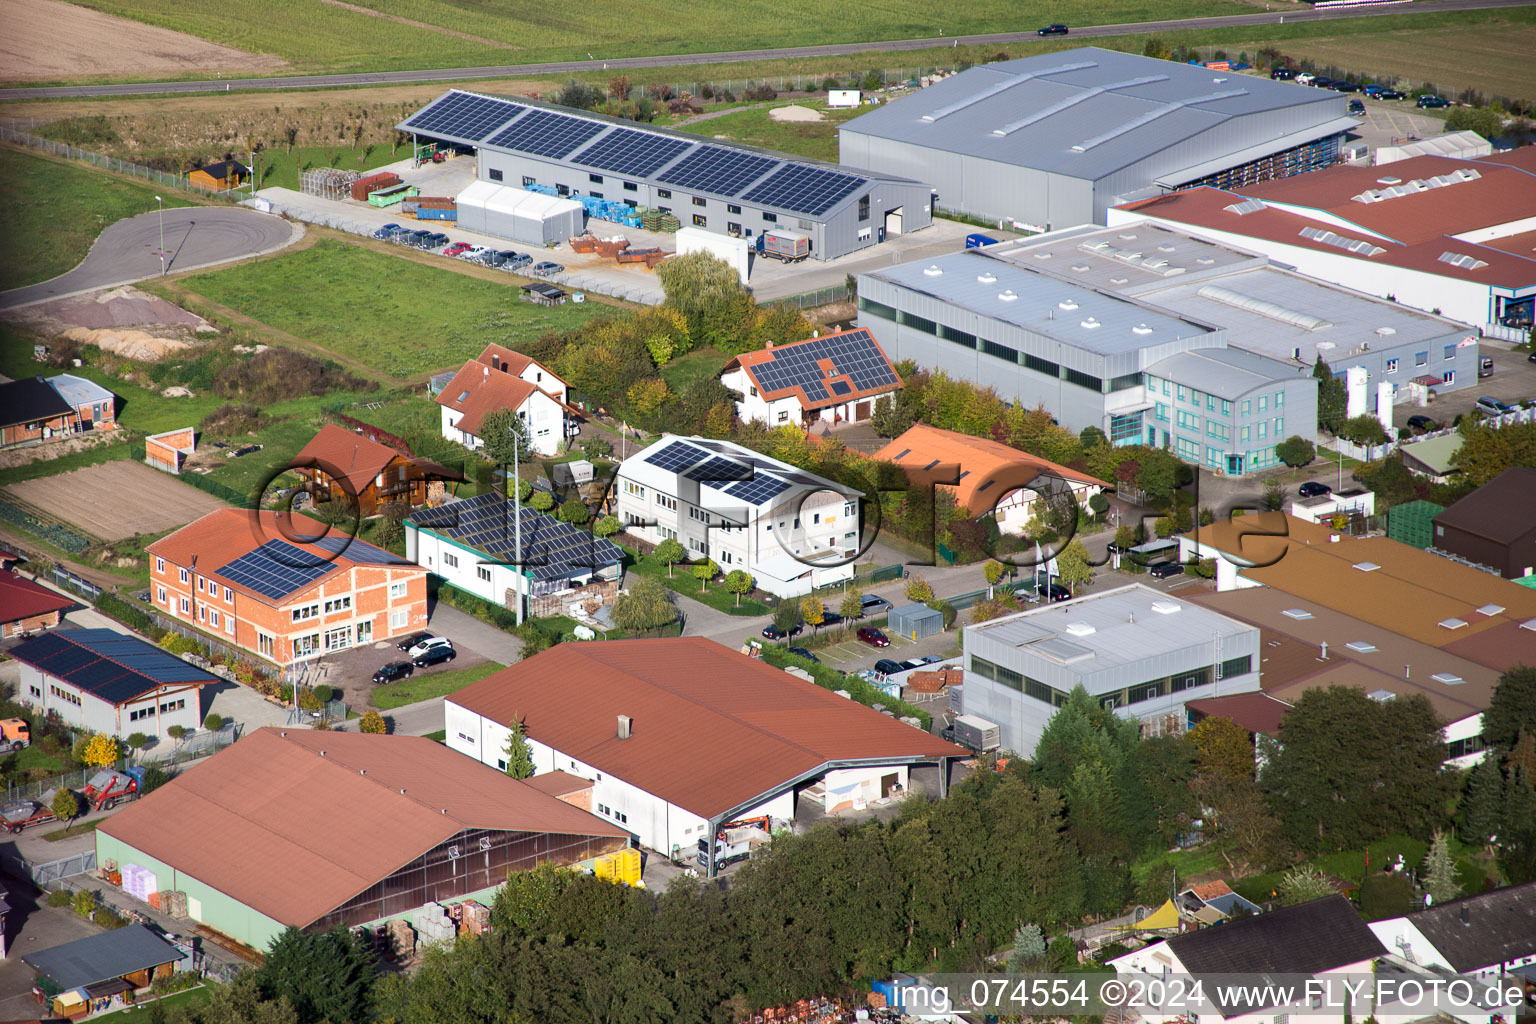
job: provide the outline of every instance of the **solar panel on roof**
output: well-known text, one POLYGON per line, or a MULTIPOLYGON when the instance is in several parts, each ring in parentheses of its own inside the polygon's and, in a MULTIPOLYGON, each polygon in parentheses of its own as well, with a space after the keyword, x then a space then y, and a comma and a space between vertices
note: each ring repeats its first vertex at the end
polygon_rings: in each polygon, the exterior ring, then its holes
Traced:
POLYGON ((694 144, 691 140, 681 140, 654 133, 625 128, 615 128, 570 159, 574 162, 634 177, 648 177, 658 169, 694 144))
MULTIPOLYGON (((523 506, 521 510, 522 526, 521 564, 537 580, 557 580, 590 573, 621 560, 622 551, 612 542, 523 506)), ((517 532, 512 503, 501 495, 490 493, 413 514, 410 521, 421 527, 432 529, 487 554, 489 559, 513 565, 518 562, 517 532)))
POLYGON ((752 480, 735 483, 724 489, 725 493, 748 504, 759 505, 788 489, 790 485, 783 480, 770 476, 758 476, 752 480))
POLYGON ((752 373, 757 379, 761 390, 770 394, 797 387, 802 388, 810 401, 821 401, 829 397, 825 384, 826 374, 818 364, 822 360, 831 360, 835 376, 848 376, 854 390, 865 391, 895 385, 899 380, 868 331, 860 329, 774 350, 773 360, 752 366, 752 373))
POLYGON ((658 178, 662 182, 682 188, 689 188, 729 196, 735 195, 780 162, 776 159, 715 145, 700 145, 694 152, 685 157, 658 178))
POLYGON ((741 197, 747 201, 812 215, 822 214, 865 183, 865 178, 810 166, 788 164, 741 197))
POLYGON ((706 459, 706 453, 691 445, 680 442, 674 442, 647 456, 644 461, 670 472, 679 472, 684 468, 706 459))
POLYGON ((831 383, 831 388, 833 393, 840 396, 851 394, 851 389, 848 383, 844 381, 839 380, 831 383))
POLYGON ((719 456, 715 456, 702 463, 695 465, 684 471, 682 475, 689 479, 704 482, 738 481, 752 478, 752 469, 734 460, 719 456))
POLYGON ((546 110, 533 110, 490 139, 487 145, 511 149, 549 158, 562 158, 606 128, 606 124, 546 110))
POLYGON ((422 110, 406 122, 406 127, 420 134, 450 136, 477 142, 516 115, 526 110, 525 106, 505 100, 455 92, 422 110))
POLYGON ((228 580, 270 598, 280 599, 310 584, 332 571, 336 563, 306 552, 280 540, 269 540, 254 550, 243 555, 218 569, 217 573, 228 580))

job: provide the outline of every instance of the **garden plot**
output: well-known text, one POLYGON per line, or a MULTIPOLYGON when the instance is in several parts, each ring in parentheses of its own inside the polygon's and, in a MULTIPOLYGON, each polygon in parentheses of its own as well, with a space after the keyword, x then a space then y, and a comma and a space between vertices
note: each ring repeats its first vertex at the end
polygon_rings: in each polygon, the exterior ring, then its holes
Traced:
POLYGON ((6 490, 17 499, 101 539, 115 541, 137 533, 154 534, 184 525, 224 505, 221 501, 166 474, 134 461, 116 461, 12 485, 6 490))

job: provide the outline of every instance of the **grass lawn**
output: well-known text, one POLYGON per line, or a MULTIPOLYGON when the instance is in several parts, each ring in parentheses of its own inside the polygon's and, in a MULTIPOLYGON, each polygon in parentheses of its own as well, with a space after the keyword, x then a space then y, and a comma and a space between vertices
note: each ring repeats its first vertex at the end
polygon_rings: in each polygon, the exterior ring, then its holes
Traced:
POLYGON ((692 575, 688 567, 680 564, 673 567, 673 576, 669 578, 667 565, 659 559, 639 555, 626 548, 631 563, 625 568, 628 572, 655 577, 675 592, 728 614, 750 616, 766 615, 773 611, 769 606, 750 597, 742 597, 738 608, 736 595, 729 592, 721 585, 710 583, 701 591, 699 580, 692 575))
POLYGON ((771 107, 760 107, 678 126, 683 131, 708 136, 721 136, 734 141, 829 162, 838 161, 838 129, 841 124, 868 111, 868 107, 827 111, 825 98, 788 100, 773 106, 783 106, 791 103, 819 110, 824 114, 824 120, 811 122, 775 121, 770 115, 771 107))
POLYGON ((310 247, 234 268, 191 277, 182 282, 188 290, 389 376, 403 378, 456 366, 478 354, 492 340, 516 349, 520 339, 573 328, 596 315, 612 314, 609 305, 589 303, 546 308, 520 301, 517 288, 327 238, 310 247))
POLYGON ((86 822, 78 822, 65 828, 46 833, 41 837, 46 841, 53 842, 95 832, 98 826, 108 820, 107 818, 99 818, 86 822))
POLYGON ((340 146, 327 148, 297 147, 290 152, 280 148, 265 149, 259 156, 261 187, 282 187, 299 190, 302 170, 307 166, 328 167, 364 172, 408 158, 411 154, 409 144, 392 153, 390 145, 367 145, 360 147, 340 146))
POLYGON ((446 730, 438 730, 438 731, 426 734, 425 737, 440 743, 446 743, 446 730))
POLYGON ((718 375, 730 358, 712 346, 691 352, 673 360, 661 369, 660 373, 675 394, 682 394, 695 383, 718 375))
POLYGON ((6 755, 6 759, 14 758, 14 771, 23 772, 41 768, 55 772, 62 771, 62 764, 58 758, 47 753, 37 746, 29 746, 11 755, 6 755))
MULTIPOLYGON (((7 231, 12 245, 25 246, 25 255, 8 250, 0 261, 0 291, 48 280, 75 267, 83 259, 102 230, 117 220, 158 209, 155 187, 134 184, 96 169, 7 149, 0 149, 0 193, 6 196, 7 231)), ((160 190, 167 208, 193 205, 160 190)))
MULTIPOLYGON (((170 994, 154 1001, 167 1010, 174 1007, 190 1007, 206 1002, 210 995, 210 990, 202 985, 195 988, 170 994)), ((92 1018, 92 1024, 103 1022, 114 1022, 114 1024, 126 1024, 130 1021, 141 1021, 146 1019, 148 1015, 146 1011, 152 1000, 145 999, 137 1006, 101 1016, 92 1018)))
POLYGON ((1206 847, 1191 849, 1166 850, 1142 856, 1131 865, 1132 876, 1138 884, 1144 880, 1158 867, 1165 864, 1172 865, 1177 871, 1179 879, 1186 879, 1209 871, 1225 869, 1225 863, 1217 852, 1206 847))
POLYGON ((388 710, 425 700, 453 693, 505 667, 492 661, 474 667, 414 676, 402 682, 376 688, 372 694, 373 705, 381 710, 388 710))

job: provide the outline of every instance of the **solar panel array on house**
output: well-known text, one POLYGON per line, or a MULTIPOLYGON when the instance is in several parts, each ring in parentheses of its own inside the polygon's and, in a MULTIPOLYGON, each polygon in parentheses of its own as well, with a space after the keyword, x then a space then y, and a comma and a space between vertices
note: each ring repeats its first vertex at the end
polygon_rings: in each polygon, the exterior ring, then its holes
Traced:
POLYGON ((521 564, 537 581, 556 580, 589 574, 622 561, 622 550, 616 545, 589 532, 537 512, 526 506, 521 507, 522 533, 520 558, 513 502, 497 493, 489 493, 414 513, 407 521, 485 553, 490 560, 510 565, 521 564))
MULTIPOLYGON (((847 376, 854 390, 860 391, 895 386, 899 379, 867 329, 856 329, 775 349, 771 360, 751 365, 751 372, 766 395, 800 387, 808 400, 816 403, 830 398, 827 383, 828 378, 847 376), (831 360, 835 372, 829 373, 819 364, 831 360)), ((845 385, 843 390, 833 389, 833 393, 840 395, 849 393, 845 385)))
POLYGON ((282 540, 270 540, 216 570, 220 576, 266 597, 281 599, 311 584, 337 568, 336 561, 304 551, 282 540))

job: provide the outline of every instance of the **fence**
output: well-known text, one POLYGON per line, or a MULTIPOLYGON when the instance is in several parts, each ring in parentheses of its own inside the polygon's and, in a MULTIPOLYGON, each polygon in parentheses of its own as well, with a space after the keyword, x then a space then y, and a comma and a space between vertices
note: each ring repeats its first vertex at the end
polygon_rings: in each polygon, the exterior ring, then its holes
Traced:
POLYGON ((219 198, 234 202, 247 195, 243 189, 212 190, 190 181, 188 176, 160 171, 26 133, 0 125, 0 139, 66 158, 83 162, 118 173, 143 179, 151 183, 193 192, 213 198, 219 198))
MULTIPOLYGON (((155 764, 165 768, 210 755, 224 749, 237 741, 242 731, 239 723, 229 723, 216 731, 199 730, 178 743, 162 744, 146 749, 136 761, 120 758, 116 766, 118 771, 132 763, 141 765, 155 764), (167 747, 162 754, 161 747, 167 747)), ((80 791, 91 777, 103 769, 99 767, 87 767, 31 782, 11 783, 7 786, 7 801, 41 800, 43 794, 51 789, 64 788, 80 791)))
POLYGON ((815 308, 839 302, 851 301, 853 297, 852 291, 846 284, 842 284, 778 299, 765 300, 763 304, 770 305, 781 303, 797 309, 815 308))
POLYGON ((38 887, 45 888, 60 882, 64 879, 94 872, 97 866, 96 851, 92 849, 75 855, 40 864, 26 863, 26 869, 32 880, 38 887))
POLYGON ((56 567, 52 574, 54 581, 68 589, 85 597, 94 603, 103 593, 101 589, 83 578, 63 568, 56 567))

